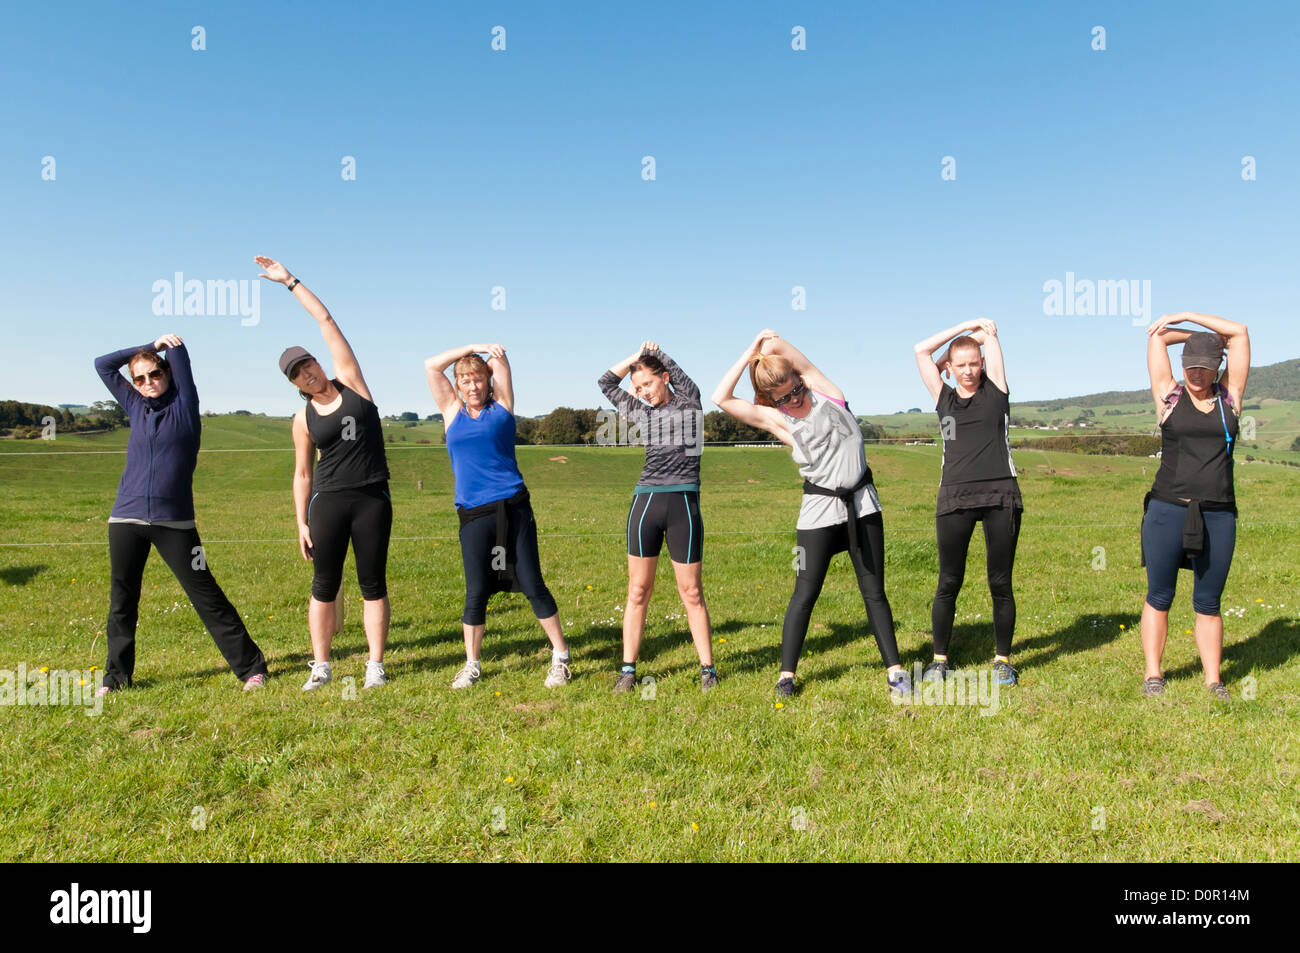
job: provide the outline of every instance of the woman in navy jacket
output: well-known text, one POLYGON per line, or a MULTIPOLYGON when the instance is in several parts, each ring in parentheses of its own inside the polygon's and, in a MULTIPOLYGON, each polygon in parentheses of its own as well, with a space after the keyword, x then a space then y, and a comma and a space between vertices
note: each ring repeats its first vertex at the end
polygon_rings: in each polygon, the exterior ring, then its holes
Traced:
POLYGON ((192 482, 201 436, 199 402, 186 349, 178 335, 166 334, 151 343, 106 354, 95 361, 96 370, 131 422, 126 464, 109 521, 111 602, 107 625, 108 658, 102 694, 131 685, 135 659, 135 636, 143 573, 151 546, 156 548, 181 585, 225 658, 247 690, 261 687, 267 674, 266 660, 207 566, 207 557, 196 531, 192 482), (131 381, 119 372, 126 364, 131 381), (166 350, 167 361, 157 352, 166 350))

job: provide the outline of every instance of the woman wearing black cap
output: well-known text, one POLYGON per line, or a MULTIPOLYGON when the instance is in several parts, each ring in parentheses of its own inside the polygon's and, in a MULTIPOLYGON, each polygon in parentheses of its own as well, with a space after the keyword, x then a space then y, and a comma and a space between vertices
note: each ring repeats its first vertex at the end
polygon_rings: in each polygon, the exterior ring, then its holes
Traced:
POLYGON ((308 622, 314 659, 304 690, 313 690, 331 681, 330 650, 335 627, 335 604, 349 541, 353 547, 359 584, 364 601, 364 625, 369 651, 364 688, 386 684, 383 657, 391 614, 386 585, 386 563, 393 516, 380 418, 353 350, 321 301, 273 258, 256 256, 263 277, 285 285, 318 323, 338 376, 329 378, 315 358, 301 346, 285 349, 278 365, 308 404, 294 416, 292 427, 296 454, 293 490, 302 558, 315 563, 308 622))
POLYGON ((1183 312, 1163 316, 1148 328, 1148 369, 1162 434, 1161 464, 1145 501, 1141 535, 1143 564, 1147 570, 1148 590, 1140 624, 1145 663, 1144 697, 1159 695, 1166 689, 1161 664, 1179 567, 1193 569, 1194 581, 1195 638, 1207 686, 1217 699, 1231 698, 1220 678, 1223 630, 1220 601, 1235 546, 1236 515, 1232 453, 1238 430, 1238 418, 1250 366, 1249 338, 1246 325, 1207 315, 1183 312), (1181 343, 1185 383, 1175 383, 1167 347, 1181 343), (1209 329, 1208 333, 1170 327, 1180 322, 1191 322, 1209 329), (1225 346, 1228 354, 1226 371, 1217 377, 1225 346))

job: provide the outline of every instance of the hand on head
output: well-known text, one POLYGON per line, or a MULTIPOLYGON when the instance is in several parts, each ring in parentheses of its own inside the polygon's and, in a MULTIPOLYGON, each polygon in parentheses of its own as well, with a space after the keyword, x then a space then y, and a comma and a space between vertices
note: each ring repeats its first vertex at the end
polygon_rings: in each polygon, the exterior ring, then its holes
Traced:
POLYGON ((153 346, 156 351, 165 350, 169 348, 182 346, 183 342, 179 336, 173 333, 168 333, 161 336, 155 341, 153 346))

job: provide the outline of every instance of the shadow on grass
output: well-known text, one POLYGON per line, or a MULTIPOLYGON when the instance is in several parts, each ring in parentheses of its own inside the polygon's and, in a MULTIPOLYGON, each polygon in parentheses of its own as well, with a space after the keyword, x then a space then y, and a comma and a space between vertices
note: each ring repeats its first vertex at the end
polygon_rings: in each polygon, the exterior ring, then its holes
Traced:
POLYGON ((15 586, 25 585, 41 572, 47 568, 43 563, 38 565, 15 567, 0 569, 0 579, 8 585, 15 586))
MULTIPOLYGON (((1300 623, 1288 618, 1275 618, 1251 637, 1225 647, 1222 656, 1221 677, 1224 682, 1236 681, 1256 670, 1268 670, 1282 667, 1300 653, 1300 623)), ((1165 672, 1166 679, 1175 679, 1200 675, 1203 670, 1199 660, 1165 672)))
MULTIPOLYGON (((1013 643, 1013 661, 1018 670, 1045 666, 1060 656, 1097 649, 1119 637, 1121 623, 1136 635, 1139 617, 1132 613, 1115 613, 1106 615, 1082 614, 1071 624, 1054 632, 1013 643)), ((883 663, 869 626, 864 622, 860 624, 831 623, 823 630, 815 628, 805 641, 800 656, 801 660, 822 652, 861 642, 861 658, 857 663, 837 664, 817 672, 813 681, 832 680, 863 666, 883 669, 883 663)), ((955 668, 988 665, 993 657, 995 645, 992 623, 955 626, 949 649, 950 664, 955 668)), ((771 668, 775 676, 781 657, 779 628, 769 643, 727 657, 727 668, 771 668)), ((932 657, 930 645, 900 653, 900 661, 908 670, 916 662, 927 663, 932 657)), ((746 628, 750 624, 738 623, 736 628, 746 628)))

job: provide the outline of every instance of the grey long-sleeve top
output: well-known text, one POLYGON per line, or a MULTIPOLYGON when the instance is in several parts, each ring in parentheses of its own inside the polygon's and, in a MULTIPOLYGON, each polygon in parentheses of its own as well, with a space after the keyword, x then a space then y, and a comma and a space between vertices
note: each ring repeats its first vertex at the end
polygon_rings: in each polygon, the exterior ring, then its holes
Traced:
POLYGON ((652 407, 620 387, 621 379, 608 370, 597 381, 601 391, 630 423, 626 440, 617 442, 644 443, 646 447, 646 461, 637 487, 656 487, 699 484, 700 460, 703 444, 703 415, 699 388, 673 360, 660 350, 646 353, 659 359, 668 373, 674 396, 661 407, 652 407))

